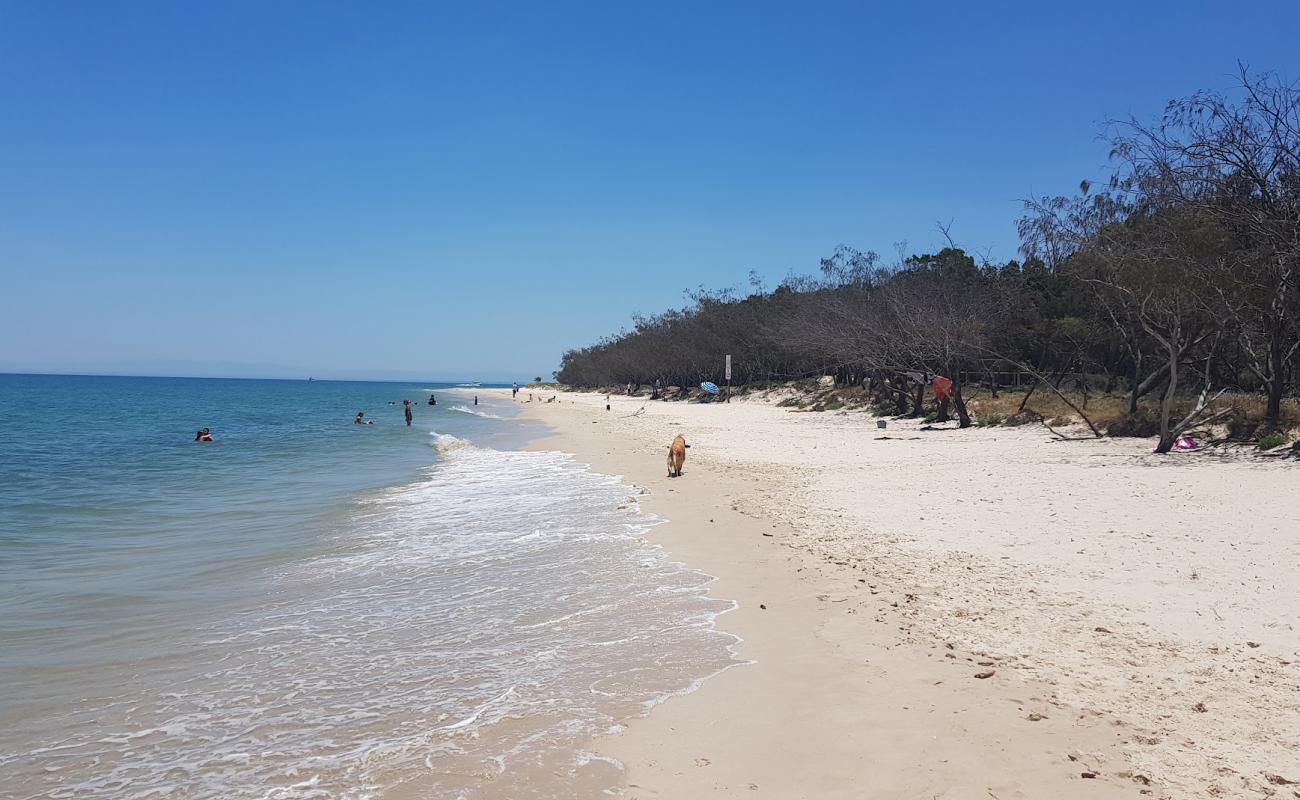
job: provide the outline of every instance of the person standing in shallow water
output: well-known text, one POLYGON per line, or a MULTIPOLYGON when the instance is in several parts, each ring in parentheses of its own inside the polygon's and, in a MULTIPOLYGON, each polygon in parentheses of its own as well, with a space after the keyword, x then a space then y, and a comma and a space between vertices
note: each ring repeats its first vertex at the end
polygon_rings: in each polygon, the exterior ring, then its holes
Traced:
POLYGON ((406 424, 408 427, 412 425, 413 416, 411 404, 409 400, 404 400, 404 413, 406 424))

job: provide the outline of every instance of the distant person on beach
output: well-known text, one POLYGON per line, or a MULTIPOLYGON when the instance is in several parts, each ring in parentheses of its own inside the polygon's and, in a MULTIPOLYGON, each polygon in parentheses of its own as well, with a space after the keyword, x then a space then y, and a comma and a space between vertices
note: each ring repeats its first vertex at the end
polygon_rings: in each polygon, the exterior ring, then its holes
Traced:
POLYGON ((214 440, 209 429, 205 427, 197 431, 194 441, 199 442, 213 442, 214 440))
POLYGON ((516 381, 515 383, 512 383, 512 400, 516 399, 519 391, 519 387, 516 381))
POLYGON ((354 424, 361 425, 373 424, 372 421, 364 419, 364 411, 358 411, 354 420, 354 424))
POLYGON ((474 396, 473 403, 476 407, 478 404, 478 397, 476 396, 474 396))
POLYGON ((413 417, 411 404, 409 400, 404 400, 404 415, 407 427, 411 426, 413 417))
POLYGON ((428 401, 428 405, 432 406, 436 406, 437 403, 436 398, 433 394, 431 394, 428 401))

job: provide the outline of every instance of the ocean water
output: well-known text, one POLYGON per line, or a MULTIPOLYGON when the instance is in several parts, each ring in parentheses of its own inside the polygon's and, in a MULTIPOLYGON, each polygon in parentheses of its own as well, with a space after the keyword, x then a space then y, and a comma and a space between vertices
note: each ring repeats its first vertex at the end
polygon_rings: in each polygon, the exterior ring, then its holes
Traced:
POLYGON ((518 449, 541 430, 516 418, 513 403, 428 384, 0 375, 0 798, 557 798, 607 796, 619 780, 617 765, 584 753, 585 742, 733 663, 732 638, 715 630, 714 619, 731 605, 708 594, 709 577, 674 563, 642 536, 658 521, 638 510, 637 489, 558 454, 518 449), (401 399, 416 402, 414 425, 402 422, 401 399), (194 443, 194 430, 207 426, 218 441, 194 443), (360 409, 376 424, 351 424, 360 409))

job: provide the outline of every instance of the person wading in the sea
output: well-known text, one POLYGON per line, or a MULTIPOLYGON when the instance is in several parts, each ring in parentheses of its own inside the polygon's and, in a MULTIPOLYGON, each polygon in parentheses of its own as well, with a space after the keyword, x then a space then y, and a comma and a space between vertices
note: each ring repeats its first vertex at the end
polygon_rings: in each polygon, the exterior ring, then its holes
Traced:
POLYGON ((408 427, 412 425, 413 416, 411 404, 409 400, 404 400, 404 413, 406 424, 408 427))

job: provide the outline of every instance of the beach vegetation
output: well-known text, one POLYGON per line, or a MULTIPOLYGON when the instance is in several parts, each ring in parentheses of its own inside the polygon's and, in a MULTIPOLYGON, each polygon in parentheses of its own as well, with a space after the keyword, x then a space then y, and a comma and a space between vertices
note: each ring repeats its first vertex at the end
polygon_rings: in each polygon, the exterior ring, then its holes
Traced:
POLYGON ((1107 427, 1107 434, 1114 437, 1130 437, 1147 438, 1158 435, 1160 428, 1160 422, 1157 416, 1150 410, 1146 408, 1141 408, 1112 422, 1107 427))
POLYGON ((1002 424, 1009 427, 1017 427, 1038 422, 1042 417, 1034 412, 1019 412, 1005 418, 1002 424))
POLYGON ((1239 441, 1253 441, 1259 438, 1263 422, 1257 417, 1252 417, 1238 411, 1229 416, 1226 426, 1226 435, 1228 439, 1239 441))
POLYGON ((1261 451, 1266 451, 1278 448, 1286 444, 1289 440, 1286 434, 1279 432, 1274 432, 1263 437, 1258 441, 1257 448, 1261 451))
POLYGON ((973 425, 972 404, 983 419, 999 416, 1004 424, 1080 425, 1089 434, 1156 436, 1156 452, 1167 452, 1180 434, 1226 426, 1231 437, 1257 439, 1300 423, 1295 405, 1300 389, 1300 89, 1276 76, 1242 71, 1234 93, 1199 92, 1172 102, 1156 120, 1124 119, 1106 125, 1113 161, 1107 182, 1082 182, 1074 194, 1026 199, 1017 225, 1021 240, 1020 258, 1003 261, 968 252, 952 239, 950 223, 936 226, 944 246, 917 252, 900 243, 894 258, 841 245, 810 274, 793 274, 772 290, 752 282, 748 289, 695 289, 685 307, 633 319, 633 327, 563 355, 558 380, 582 387, 653 383, 694 386, 706 380, 721 384, 727 355, 736 386, 786 384, 813 406, 831 407, 827 391, 861 393, 833 401, 885 415, 973 425))

